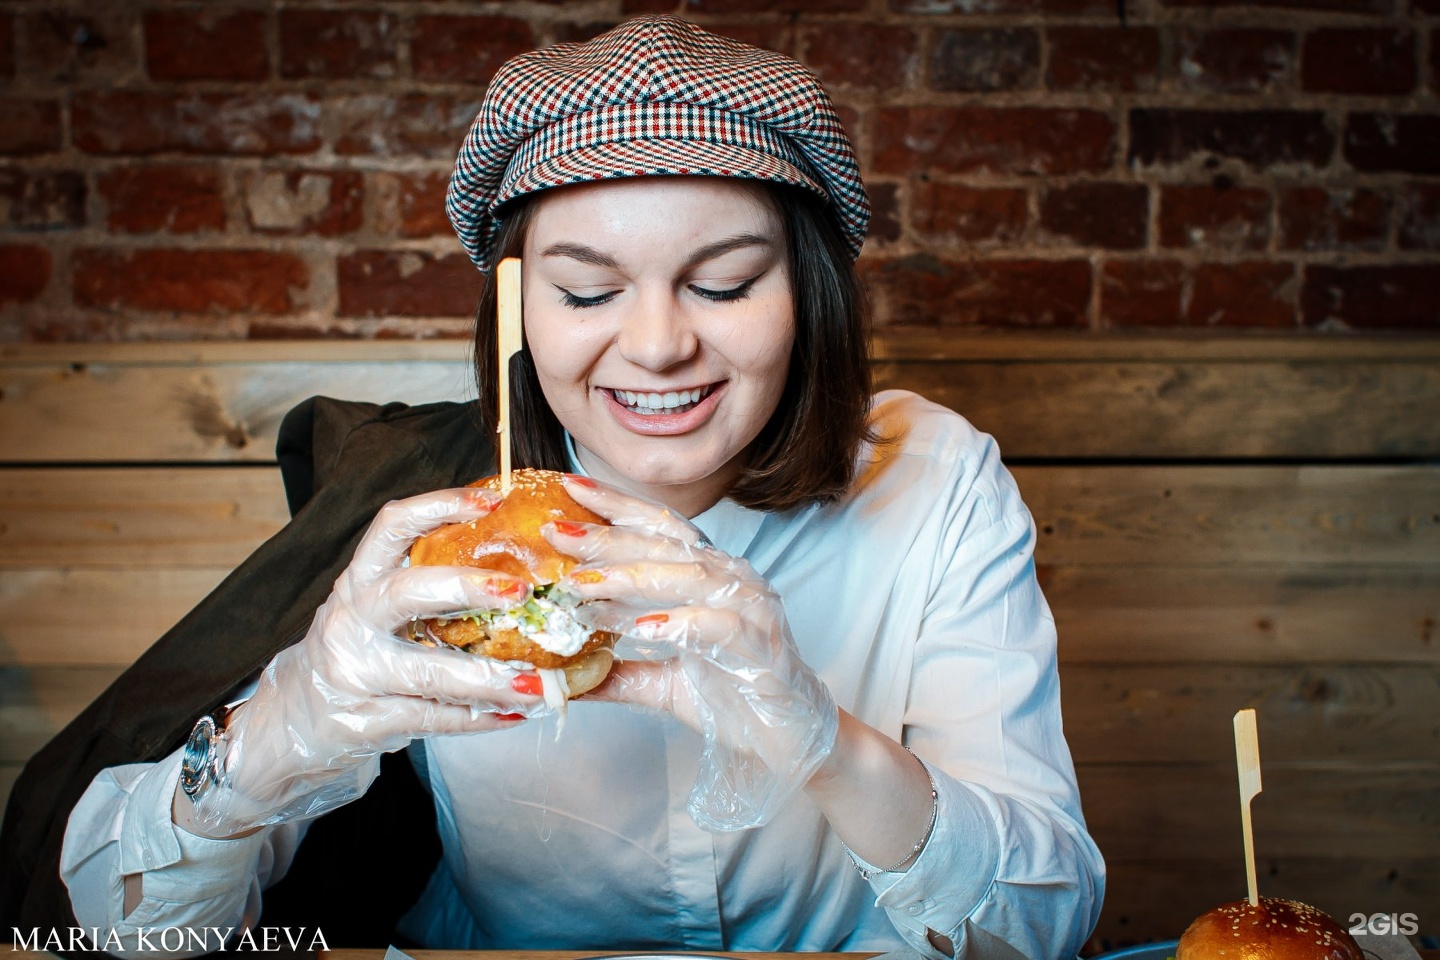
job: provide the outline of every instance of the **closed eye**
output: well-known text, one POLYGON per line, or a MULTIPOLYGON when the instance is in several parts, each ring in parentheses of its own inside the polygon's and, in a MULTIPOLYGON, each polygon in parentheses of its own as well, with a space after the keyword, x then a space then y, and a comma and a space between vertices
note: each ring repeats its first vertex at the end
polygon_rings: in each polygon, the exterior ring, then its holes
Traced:
POLYGON ((554 285, 561 294, 562 303, 567 307, 579 309, 600 306, 610 301, 617 295, 619 291, 611 291, 588 297, 579 296, 560 286, 554 285))
POLYGON ((747 280, 735 287, 723 290, 715 290, 694 285, 689 286, 692 292, 704 299, 720 303, 738 301, 746 298, 754 284, 759 279, 758 276, 747 280))

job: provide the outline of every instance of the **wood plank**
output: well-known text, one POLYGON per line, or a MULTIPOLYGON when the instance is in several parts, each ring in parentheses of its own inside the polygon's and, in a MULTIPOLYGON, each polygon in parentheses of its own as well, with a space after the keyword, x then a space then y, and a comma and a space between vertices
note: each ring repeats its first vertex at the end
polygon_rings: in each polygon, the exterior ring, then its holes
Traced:
POLYGON ((319 394, 345 399, 418 403, 471 396, 469 366, 455 362, 419 361, 324 363, 274 361, 265 363, 195 365, 82 363, 53 367, 21 365, 0 367, 0 435, 5 438, 6 459, 13 462, 57 462, 244 461, 273 462, 276 432, 285 413, 301 400, 319 394))
POLYGON ((96 698, 123 669, 115 666, 89 667, 62 667, 20 668, 16 667, 0 668, 0 763, 23 763, 96 698))
POLYGON ((1096 466, 1090 467, 1026 467, 1013 472, 1040 531, 1037 555, 1045 564, 1102 566, 1165 563, 1171 566, 1242 564, 1283 564, 1299 568, 1329 564, 1386 564, 1433 568, 1440 553, 1440 468, 1430 466, 1400 467, 1177 467, 1096 466))
MULTIPOLYGON (((1177 568, 1150 565, 1124 568, 1041 567, 1041 581, 1059 626, 1061 665, 1162 663, 1303 663, 1434 664, 1440 660, 1440 571, 1408 568, 1308 568, 1302 572, 1270 567, 1177 568)), ((143 569, 93 568, 51 569, 0 569, 0 665, 56 663, 129 663, 228 574, 229 567, 166 568, 146 565, 143 569), (93 627, 103 621, 103 634, 93 627)))
POLYGON ((14 469, 0 471, 0 568, 67 567, 234 567, 286 522, 288 515, 278 471, 273 468, 219 467, 198 469, 111 468, 97 469, 14 469))
MULTIPOLYGON (((1427 457, 1440 452, 1440 352, 1413 339, 1113 338, 948 337, 925 331, 896 331, 876 340, 878 384, 916 390, 962 413, 997 437, 1008 457, 1164 458, 1221 457, 1312 458, 1427 457)), ((9 460, 16 462, 128 461, 248 461, 269 459, 279 418, 294 404, 316 392, 348 399, 417 402, 473 395, 468 341, 242 344, 9 345, 0 352, 0 431, 9 460)))
MULTIPOLYGON (((1039 566, 1040 581, 1057 621, 1062 664, 1210 662, 1299 663, 1436 663, 1440 654, 1440 569, 1372 567, 1267 566, 1171 567, 1169 557, 1156 557, 1153 563, 1130 567, 1039 566)), ((1042 561, 1049 551, 1048 545, 1040 546, 1042 561)))
POLYGON ((0 570, 0 666, 52 664, 77 665, 130 664, 228 575, 230 567, 168 568, 135 569, 72 569, 0 570))
MULTIPOLYGON (((1440 763, 1433 759, 1427 764, 1264 764, 1264 791, 1253 804, 1257 857, 1332 857, 1380 858, 1440 856, 1440 763)), ((1085 764, 1076 766, 1085 813, 1093 838, 1108 857, 1133 860, 1205 860, 1232 849, 1238 862, 1242 850, 1236 794, 1234 761, 1227 765, 1161 764, 1085 764)))
POLYGON ((910 389, 961 413, 982 430, 995 435, 1006 458, 1107 458, 1111 459, 1270 458, 1337 459, 1433 456, 1440 448, 1440 364, 1420 362, 1220 362, 1198 363, 1151 361, 1085 362, 933 362, 880 363, 875 371, 878 385, 910 389))
MULTIPOLYGON (((1248 564, 1292 567, 1299 578, 1311 567, 1381 565, 1430 570, 1440 554, 1440 467, 1075 467, 1028 467, 1014 472, 1040 529, 1037 557, 1046 566, 1211 566, 1248 564)), ((0 471, 0 567, 151 565, 234 565, 287 518, 278 473, 270 468, 96 469, 33 468, 0 471)))
POLYGON ((1440 664, 1406 667, 1298 664, 1287 666, 1150 665, 1146 664, 1065 665, 1060 671, 1066 735, 1076 763, 1233 763, 1234 739, 1229 721, 1237 709, 1250 706, 1257 710, 1262 759, 1267 763, 1328 762, 1434 761, 1440 758, 1440 664))
MULTIPOLYGON (((1272 857, 1257 859, 1258 885, 1262 895, 1305 901, 1325 911, 1347 928, 1354 913, 1416 913, 1423 933, 1440 934, 1440 920, 1434 905, 1440 902, 1440 880, 1434 860, 1414 857, 1382 858, 1326 858, 1272 857)), ((1107 857, 1107 891, 1096 937, 1113 947, 1134 942, 1178 938, 1192 919, 1215 906, 1241 899, 1246 895, 1243 863, 1238 855, 1227 859, 1200 860, 1136 861, 1107 857)))
MULTIPOLYGON (((1440 361, 1440 340, 1426 334, 1393 333, 1332 335, 1194 332, 1189 331, 1092 333, 1048 330, 1042 333, 898 325, 876 328, 870 336, 871 354, 879 360, 1042 360, 1053 362, 1168 359, 1196 363, 1233 360, 1261 362, 1308 360, 1347 363, 1358 361, 1440 361)), ((189 364, 286 361, 360 361, 429 360, 468 361, 473 348, 468 337, 424 340, 224 340, 66 343, 0 343, 0 363, 63 364, 74 362, 189 364)))

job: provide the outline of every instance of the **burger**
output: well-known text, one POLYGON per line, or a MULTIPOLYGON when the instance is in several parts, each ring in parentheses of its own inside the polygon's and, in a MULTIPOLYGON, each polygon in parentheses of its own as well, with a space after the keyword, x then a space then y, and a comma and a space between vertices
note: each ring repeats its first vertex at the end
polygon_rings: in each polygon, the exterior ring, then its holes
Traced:
MULTIPOLYGON (((512 470, 510 491, 496 508, 480 519, 445 525, 417 539, 408 553, 411 566, 458 565, 496 571, 530 584, 529 595, 502 609, 460 612, 452 616, 412 621, 408 638, 427 646, 450 647, 536 671, 541 676, 545 698, 554 708, 594 688, 607 676, 613 663, 614 633, 590 630, 577 618, 578 597, 565 591, 558 583, 578 561, 556 550, 540 533, 543 525, 558 520, 604 524, 608 521, 575 502, 565 490, 560 472, 534 469, 512 470)), ((501 492, 501 477, 492 475, 469 485, 501 492)))
POLYGON ((1174 960, 1365 960, 1361 949, 1347 931, 1324 912, 1306 904, 1290 900, 1261 897, 1255 907, 1247 899, 1217 907, 1193 920, 1178 943, 1174 960))

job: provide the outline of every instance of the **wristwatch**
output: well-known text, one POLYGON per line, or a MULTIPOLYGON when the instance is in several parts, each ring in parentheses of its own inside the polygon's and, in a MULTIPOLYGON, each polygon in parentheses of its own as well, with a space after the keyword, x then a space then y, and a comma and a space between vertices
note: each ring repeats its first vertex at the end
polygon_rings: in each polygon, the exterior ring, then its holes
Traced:
POLYGON ((236 703, 220 707, 197 721, 184 747, 180 777, 181 788, 192 802, 197 802, 210 785, 221 781, 224 768, 224 754, 226 722, 236 703))

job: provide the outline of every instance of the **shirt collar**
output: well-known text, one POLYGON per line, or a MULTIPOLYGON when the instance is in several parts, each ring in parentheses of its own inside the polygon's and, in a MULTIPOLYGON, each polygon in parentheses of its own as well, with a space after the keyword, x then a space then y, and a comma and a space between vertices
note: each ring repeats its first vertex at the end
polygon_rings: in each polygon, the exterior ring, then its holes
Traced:
MULTIPOLYGON (((766 517, 766 512, 745 507, 728 498, 723 498, 714 505, 691 519, 692 523, 704 533, 718 549, 732 556, 743 557, 749 549, 766 517)), ((570 472, 589 477, 577 456, 572 436, 565 430, 566 455, 570 472)))

